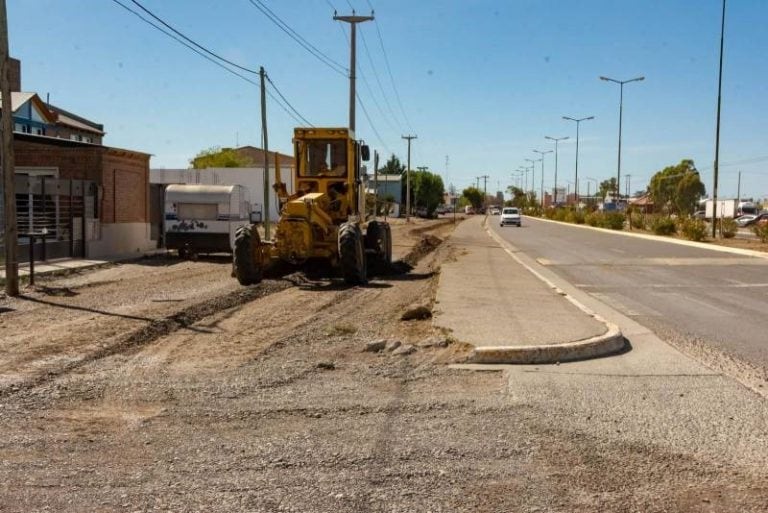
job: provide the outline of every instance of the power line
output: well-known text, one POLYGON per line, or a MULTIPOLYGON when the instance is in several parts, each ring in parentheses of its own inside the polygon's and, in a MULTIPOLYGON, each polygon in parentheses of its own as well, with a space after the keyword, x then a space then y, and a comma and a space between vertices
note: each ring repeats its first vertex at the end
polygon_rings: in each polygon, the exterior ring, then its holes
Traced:
POLYGON ((363 44, 364 49, 375 78, 384 99, 385 104, 392 117, 396 124, 402 126, 402 125, 398 119, 395 115, 381 81, 367 44, 367 42, 363 32, 361 32, 361 37, 363 44))
MULTIPOLYGON (((383 38, 379 27, 380 23, 376 20, 374 24, 376 28, 378 38, 388 73, 398 104, 407 125, 412 128, 409 120, 402 103, 391 68, 385 47, 383 42, 383 38)), ((369 0, 369 4, 372 10, 374 9, 369 0)))
POLYGON ((220 62, 202 52, 170 32, 167 31, 161 27, 156 25, 136 11, 132 9, 118 0, 112 0, 113 2, 134 15, 152 27, 178 42, 179 43, 228 72, 258 87, 258 83, 231 69, 224 65, 220 62))
POLYGON ((234 67, 257 75, 259 71, 244 67, 221 56, 215 53, 193 40, 176 29, 159 17, 145 7, 137 0, 129 0, 150 16, 167 28, 191 44, 208 54, 234 67))
MULTIPOLYGON (((251 72, 254 70, 248 69, 220 57, 213 52, 205 49, 205 53, 184 40, 191 40, 185 36, 176 36, 177 31, 167 23, 152 15, 156 19, 175 33, 172 33, 155 24, 140 13, 132 9, 118 0, 111 0, 116 4, 134 15, 152 27, 186 47, 207 60, 233 75, 255 86, 260 87, 259 83, 231 69, 210 56, 213 56, 241 69, 251 72)), ((290 103, 275 85, 272 81, 268 79, 270 83, 278 94, 279 98, 274 96, 268 89, 267 93, 274 102, 299 124, 305 123, 312 126, 290 103), (286 107, 283 102, 289 106, 286 107)))
POLYGON ((370 117, 365 106, 360 97, 358 93, 356 93, 357 99, 364 113, 365 118, 367 119, 371 129, 384 149, 389 153, 394 154, 384 142, 383 139, 377 130, 370 117))
POLYGON ((266 79, 269 83, 275 90, 279 96, 285 103, 305 124, 310 126, 310 128, 314 126, 299 113, 285 97, 277 87, 268 75, 266 75, 266 79))
POLYGON ((260 0, 249 0, 250 3, 267 17, 279 28, 306 50, 315 57, 335 72, 343 76, 347 76, 347 69, 342 65, 327 55, 310 43, 293 29, 271 10, 260 0))

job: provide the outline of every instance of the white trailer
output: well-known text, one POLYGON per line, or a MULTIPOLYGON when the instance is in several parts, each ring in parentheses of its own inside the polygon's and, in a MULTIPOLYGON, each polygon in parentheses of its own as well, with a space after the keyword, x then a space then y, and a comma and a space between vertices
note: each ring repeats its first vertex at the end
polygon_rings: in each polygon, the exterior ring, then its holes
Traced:
MULTIPOLYGON (((735 199, 717 199, 717 210, 716 214, 718 219, 725 218, 732 218, 736 217, 737 205, 738 201, 735 199)), ((713 216, 714 204, 713 200, 706 200, 705 207, 705 217, 710 220, 713 216)))
POLYGON ((247 191, 241 185, 188 185, 174 184, 167 186, 165 193, 165 218, 164 223, 165 245, 167 249, 177 250, 182 257, 192 257, 199 253, 233 252, 235 232, 238 227, 249 223, 250 205, 246 199, 247 191))

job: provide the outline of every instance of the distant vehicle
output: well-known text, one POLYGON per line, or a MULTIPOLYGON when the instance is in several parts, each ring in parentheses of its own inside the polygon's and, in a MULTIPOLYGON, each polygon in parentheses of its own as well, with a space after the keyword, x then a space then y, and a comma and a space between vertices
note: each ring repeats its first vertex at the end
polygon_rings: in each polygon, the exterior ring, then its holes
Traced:
POLYGON ((700 211, 696 211, 693 215, 693 218, 698 219, 706 219, 706 211, 702 210, 698 210, 700 211))
POLYGON ((761 226, 767 224, 768 224, 768 212, 763 212, 757 216, 747 224, 745 226, 755 225, 756 224, 761 226))
POLYGON ((754 223, 756 218, 757 218, 757 215, 743 215, 735 220, 738 226, 743 227, 749 226, 750 225, 754 223))
POLYGON ((198 185, 174 184, 167 187, 165 193, 165 217, 164 228, 166 249, 177 250, 181 258, 193 258, 200 253, 233 252, 235 232, 240 226, 250 224, 250 206, 246 199, 245 187, 238 185, 198 185))
POLYGON ((448 206, 444 205, 440 205, 435 209, 435 214, 440 215, 448 213, 450 211, 448 206))
POLYGON ((758 215, 759 211, 757 207, 754 203, 750 202, 739 202, 736 211, 736 216, 751 215, 758 215))
POLYGON ((495 216, 496 215, 500 215, 501 212, 499 208, 494 207, 494 208, 491 209, 490 214, 495 216))
POLYGON ((471 215, 475 214, 475 211, 473 207, 468 205, 464 207, 464 213, 467 215, 471 215))
POLYGON ((520 212, 518 208, 510 207, 505 207, 501 213, 500 222, 500 226, 503 227, 507 225, 514 225, 520 228, 521 224, 521 217, 520 212))

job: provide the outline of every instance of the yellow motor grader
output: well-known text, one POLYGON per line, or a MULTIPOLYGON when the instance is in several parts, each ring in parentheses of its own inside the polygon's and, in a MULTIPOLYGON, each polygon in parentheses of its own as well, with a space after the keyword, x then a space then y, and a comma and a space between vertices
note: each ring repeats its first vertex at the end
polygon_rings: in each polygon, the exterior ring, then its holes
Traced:
POLYGON ((240 227, 236 233, 233 257, 234 275, 243 286, 259 283, 270 266, 279 261, 298 266, 313 262, 325 262, 340 270, 345 281, 350 284, 363 284, 367 282, 367 265, 369 257, 387 264, 391 263, 392 245, 391 230, 388 223, 367 219, 365 208, 365 185, 361 162, 369 160, 369 148, 358 140, 345 128, 295 128, 293 141, 295 154, 294 180, 295 192, 289 196, 277 170, 274 188, 277 193, 281 213, 273 240, 261 241, 255 224, 240 227))

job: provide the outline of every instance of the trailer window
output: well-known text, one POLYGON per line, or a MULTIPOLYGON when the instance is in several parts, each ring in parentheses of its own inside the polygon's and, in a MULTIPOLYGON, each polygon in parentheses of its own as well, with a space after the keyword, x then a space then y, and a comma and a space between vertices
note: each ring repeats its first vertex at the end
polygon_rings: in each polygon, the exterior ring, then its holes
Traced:
POLYGON ((177 204, 177 215, 180 220, 216 220, 218 217, 218 205, 213 204, 185 203, 177 204))
POLYGON ((347 163, 346 140, 313 140, 300 142, 300 175, 305 176, 331 176, 338 177, 345 176, 347 172, 347 163))

